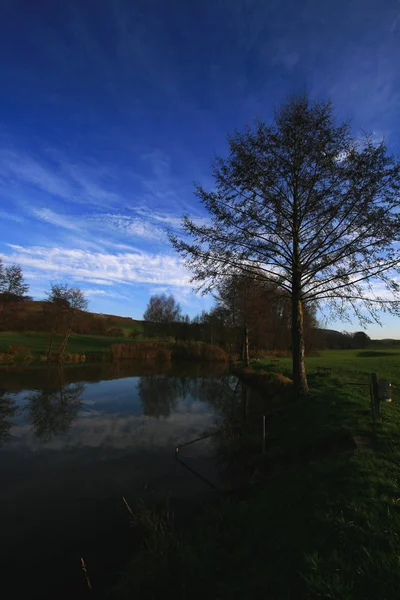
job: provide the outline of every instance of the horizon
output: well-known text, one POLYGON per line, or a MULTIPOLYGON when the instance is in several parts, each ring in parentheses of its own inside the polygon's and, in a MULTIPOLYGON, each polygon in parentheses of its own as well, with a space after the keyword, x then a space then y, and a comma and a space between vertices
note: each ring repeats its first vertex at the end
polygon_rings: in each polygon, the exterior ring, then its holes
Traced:
MULTIPOLYGON (((397 1, 358 0, 325 6, 315 0, 304 3, 218 0, 197 6, 178 0, 168 5, 161 1, 110 1, 76 0, 66 3, 20 1, 5 3, 1 23, 1 65, 4 88, 0 99, 2 140, 0 150, 0 255, 6 265, 15 262, 21 265, 32 296, 41 300, 52 283, 64 281, 81 288, 88 299, 90 312, 129 316, 140 321, 151 294, 172 294, 191 318, 213 305, 212 297, 193 294, 189 274, 166 238, 165 226, 177 229, 184 212, 201 222, 209 216, 192 192, 195 179, 208 189, 212 187, 210 164, 214 153, 226 155, 226 135, 253 122, 257 115, 269 122, 275 108, 294 90, 307 90, 312 100, 331 98, 339 121, 351 117, 355 134, 367 129, 376 140, 385 138, 390 152, 400 154, 400 77, 397 66, 400 58, 400 9, 397 1)), ((382 314, 383 329, 373 324, 364 330, 373 339, 400 338, 400 319, 382 314)), ((362 329, 355 319, 352 323, 331 320, 326 326, 337 331, 362 329)))

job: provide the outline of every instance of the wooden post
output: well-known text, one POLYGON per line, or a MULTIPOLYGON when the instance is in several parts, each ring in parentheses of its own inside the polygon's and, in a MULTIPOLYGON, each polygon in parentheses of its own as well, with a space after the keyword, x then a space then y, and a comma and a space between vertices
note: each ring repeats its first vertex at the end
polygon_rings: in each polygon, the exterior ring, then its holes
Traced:
POLYGON ((263 415, 263 427, 262 446, 262 453, 265 454, 266 438, 266 415, 263 415))
POLYGON ((375 418, 374 401, 373 390, 372 381, 369 385, 370 398, 371 406, 371 412, 374 424, 375 426, 375 418))
POLYGON ((379 417, 381 416, 381 412, 379 395, 378 378, 376 373, 372 373, 371 376, 371 383, 373 399, 374 410, 374 414, 379 417))

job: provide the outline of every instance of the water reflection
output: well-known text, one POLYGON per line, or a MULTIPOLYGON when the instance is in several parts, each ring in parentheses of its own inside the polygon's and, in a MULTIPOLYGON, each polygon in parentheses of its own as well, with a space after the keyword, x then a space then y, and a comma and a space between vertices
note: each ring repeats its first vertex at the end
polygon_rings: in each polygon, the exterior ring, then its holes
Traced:
POLYGON ((0 388, 0 447, 10 436, 10 430, 12 426, 14 418, 17 412, 17 407, 14 399, 8 395, 6 390, 0 388))
POLYGON ((28 396, 26 409, 28 416, 28 420, 33 426, 36 438, 44 442, 50 441, 52 437, 67 432, 77 416, 83 401, 82 396, 85 389, 85 384, 81 382, 70 384, 65 384, 61 367, 58 371, 58 384, 55 388, 51 387, 32 392, 28 396))
POLYGON ((218 408, 218 399, 225 395, 229 388, 228 383, 230 379, 229 376, 220 376, 219 378, 186 376, 174 377, 158 374, 139 378, 138 393, 142 404, 143 412, 146 416, 155 417, 167 417, 178 409, 178 406, 187 410, 195 402, 218 408))
POLYGON ((138 391, 142 404, 144 415, 152 417, 168 417, 176 405, 179 385, 177 380, 173 378, 168 378, 158 375, 151 375, 147 377, 141 377, 138 384, 138 391))
MULTIPOLYGON (((48 572, 58 568, 61 574, 56 582, 67 580, 75 570, 76 556, 85 556, 91 547, 95 556, 102 556, 107 563, 120 543, 116 523, 121 517, 124 533, 126 529, 126 514, 120 505, 122 495, 134 503, 141 497, 148 501, 166 498, 168 493, 178 500, 209 492, 207 485, 175 461, 175 446, 199 437, 218 427, 225 432, 220 437, 228 441, 236 434, 235 424, 246 405, 236 378, 226 373, 225 367, 199 364, 164 366, 125 362, 119 363, 64 367, 63 371, 53 367, 3 371, 0 395, 0 442, 9 439, 0 450, 0 511, 2 539, 0 561, 3 566, 6 559, 13 586, 19 584, 19 573, 31 572, 38 578, 33 587, 33 596, 54 597, 54 590, 48 580, 48 572)), ((186 446, 182 458, 195 470, 211 481, 219 483, 224 464, 215 462, 213 443, 207 441, 186 446)))

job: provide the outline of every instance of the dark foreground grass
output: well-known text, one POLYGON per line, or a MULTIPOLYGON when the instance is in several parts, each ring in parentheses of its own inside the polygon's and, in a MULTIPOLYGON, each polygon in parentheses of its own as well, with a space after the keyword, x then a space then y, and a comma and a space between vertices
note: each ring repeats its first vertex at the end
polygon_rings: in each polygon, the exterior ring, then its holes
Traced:
POLYGON ((310 400, 304 405, 294 406, 283 416, 273 418, 268 424, 268 446, 265 458, 255 457, 260 483, 240 498, 225 498, 220 508, 211 509, 183 534, 178 534, 171 525, 161 530, 149 527, 146 545, 134 558, 113 596, 119 598, 159 599, 166 595, 177 599, 192 598, 239 599, 248 598, 288 599, 395 600, 400 596, 400 395, 400 361, 397 355, 386 357, 348 355, 348 361, 339 353, 330 360, 326 353, 320 360, 334 369, 331 378, 312 375, 316 365, 309 365, 312 392, 310 400), (371 416, 368 388, 344 386, 349 381, 367 381, 371 371, 390 378, 394 385, 393 403, 382 406, 382 420, 374 424, 371 416))

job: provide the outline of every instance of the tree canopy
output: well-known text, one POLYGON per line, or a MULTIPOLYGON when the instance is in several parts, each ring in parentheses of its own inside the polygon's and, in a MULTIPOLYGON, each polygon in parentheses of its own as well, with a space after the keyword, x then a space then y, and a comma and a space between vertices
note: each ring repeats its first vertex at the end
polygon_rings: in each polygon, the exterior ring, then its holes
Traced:
POLYGON ((164 293, 157 295, 152 295, 143 316, 143 320, 155 323, 170 323, 180 321, 182 314, 180 305, 176 301, 173 295, 168 296, 164 293))
POLYGON ((29 289, 29 285, 25 283, 21 266, 17 264, 12 264, 4 269, 3 260, 0 257, 0 294, 16 298, 23 298, 27 293, 29 289))
POLYGON ((262 279, 273 281, 292 298, 292 351, 295 388, 299 395, 308 391, 304 359, 303 305, 310 302, 326 305, 340 317, 344 316, 348 307, 352 308, 362 323, 373 320, 379 321, 379 309, 399 314, 400 216, 400 162, 389 153, 384 141, 377 143, 368 135, 354 136, 348 122, 337 124, 331 102, 313 102, 305 95, 294 95, 277 110, 270 124, 258 121, 242 133, 236 132, 228 138, 229 152, 227 158, 215 157, 213 164, 214 189, 209 192, 197 184, 196 194, 212 217, 209 224, 198 224, 186 215, 182 223, 184 235, 168 234, 173 245, 183 257, 199 290, 207 292, 228 276, 251 275, 256 268, 262 279))

